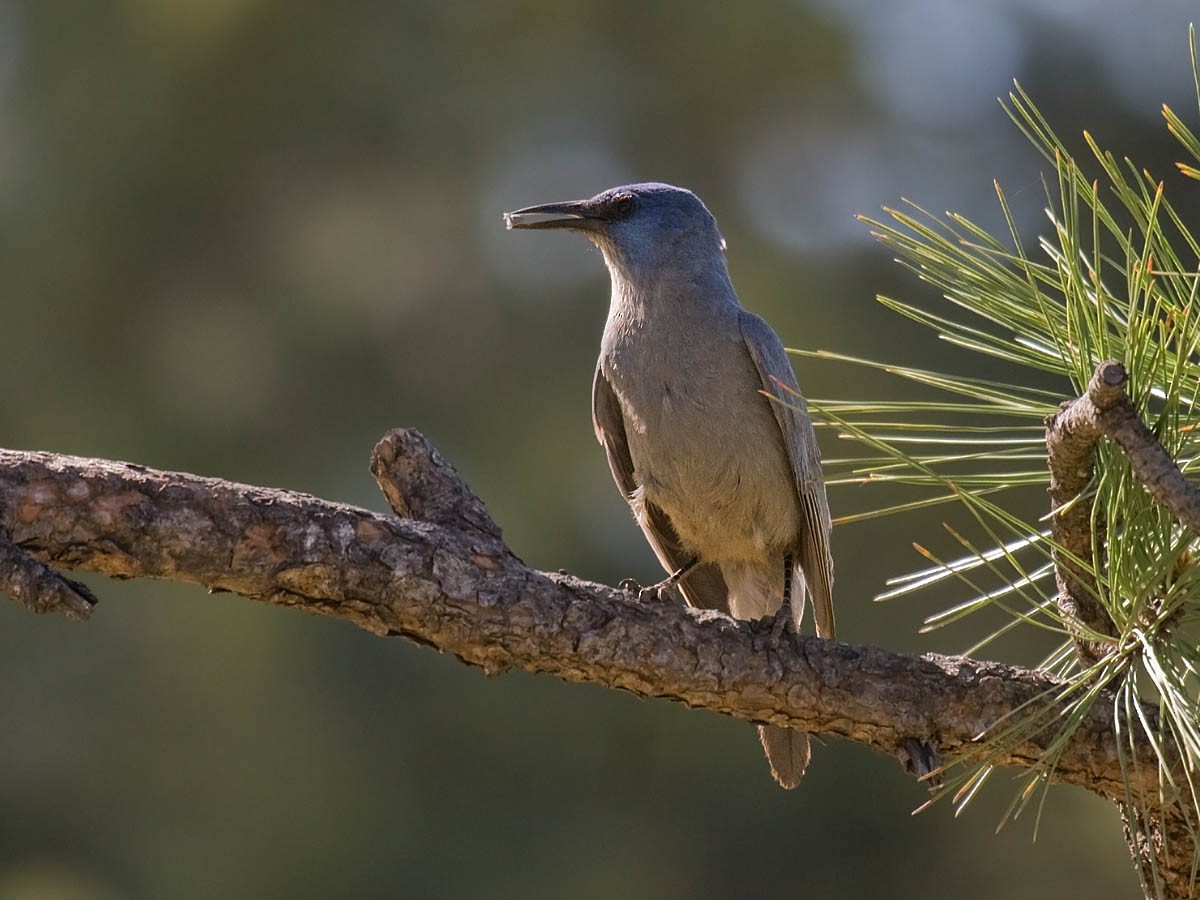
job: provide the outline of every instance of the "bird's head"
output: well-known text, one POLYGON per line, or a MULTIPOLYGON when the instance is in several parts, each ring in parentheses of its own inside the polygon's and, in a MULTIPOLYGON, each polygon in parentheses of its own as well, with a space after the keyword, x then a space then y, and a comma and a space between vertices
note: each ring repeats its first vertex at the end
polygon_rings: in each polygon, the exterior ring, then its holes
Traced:
POLYGON ((641 183, 612 188, 589 199, 537 205, 506 213, 505 222, 509 229, 567 229, 581 232, 599 248, 613 274, 637 282, 669 272, 684 273, 718 266, 724 268, 724 243, 714 218, 699 198, 689 190, 660 183, 641 183))

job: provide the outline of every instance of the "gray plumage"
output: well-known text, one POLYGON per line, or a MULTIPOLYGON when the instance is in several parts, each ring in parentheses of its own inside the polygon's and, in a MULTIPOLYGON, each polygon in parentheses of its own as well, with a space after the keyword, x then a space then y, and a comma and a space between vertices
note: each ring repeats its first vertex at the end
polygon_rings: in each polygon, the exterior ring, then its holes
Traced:
MULTIPOLYGON (((786 560, 792 560, 792 620, 798 629, 807 596, 812 598, 817 635, 831 639, 835 632, 832 598, 833 569, 829 546, 830 521, 815 435, 784 348, 769 324, 740 306, 727 272, 723 242, 714 218, 693 192, 653 182, 614 188, 588 200, 531 207, 505 215, 510 228, 567 228, 583 232, 602 252, 611 276, 612 296, 593 383, 593 422, 615 480, 664 569, 670 574, 697 563, 678 583, 691 605, 723 610, 742 620, 775 615, 784 600, 786 560)), ((762 725, 759 735, 776 779, 786 788, 796 786, 811 754, 807 734, 762 725)))

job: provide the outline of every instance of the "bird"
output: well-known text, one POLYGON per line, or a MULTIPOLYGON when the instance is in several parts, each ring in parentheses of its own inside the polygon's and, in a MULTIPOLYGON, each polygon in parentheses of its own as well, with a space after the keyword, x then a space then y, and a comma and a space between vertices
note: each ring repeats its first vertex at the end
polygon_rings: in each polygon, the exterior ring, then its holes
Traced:
MULTIPOLYGON (((614 480, 668 577, 638 595, 665 598, 677 589, 690 606, 720 610, 742 620, 774 617, 776 641, 782 628, 798 633, 807 597, 811 598, 817 637, 835 638, 830 516, 815 431, 782 341, 766 321, 741 306, 727 269, 725 243, 713 215, 694 192, 667 184, 652 182, 613 187, 587 199, 530 206, 504 214, 508 229, 563 229, 580 233, 599 249, 611 277, 610 303, 593 380, 592 421, 614 480)), ((760 725, 760 739, 775 780, 788 790, 798 785, 811 757, 809 735, 779 726, 760 725)))

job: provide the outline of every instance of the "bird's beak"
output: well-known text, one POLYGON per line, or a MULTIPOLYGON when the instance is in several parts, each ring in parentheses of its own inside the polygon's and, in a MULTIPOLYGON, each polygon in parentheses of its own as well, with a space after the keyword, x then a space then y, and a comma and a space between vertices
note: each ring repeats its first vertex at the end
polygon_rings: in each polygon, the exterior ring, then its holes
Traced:
POLYGON ((507 229, 554 229, 559 228, 589 231, 598 231, 602 229, 606 220, 594 212, 587 201, 569 201, 531 206, 519 210, 503 213, 507 229), (550 218, 531 219, 532 217, 550 216, 550 218))

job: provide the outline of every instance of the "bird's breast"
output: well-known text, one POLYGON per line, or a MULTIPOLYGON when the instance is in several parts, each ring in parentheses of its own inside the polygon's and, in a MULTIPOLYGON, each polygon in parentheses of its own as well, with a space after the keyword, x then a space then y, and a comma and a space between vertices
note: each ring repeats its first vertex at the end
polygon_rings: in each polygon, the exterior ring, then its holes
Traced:
POLYGON ((766 399, 759 394, 762 382, 739 337, 697 340, 694 332, 688 340, 647 341, 647 347, 628 346, 601 359, 601 364, 621 404, 635 479, 641 488, 637 505, 651 503, 666 512, 684 545, 706 561, 746 562, 795 543, 800 525, 799 502, 782 434, 766 399))

